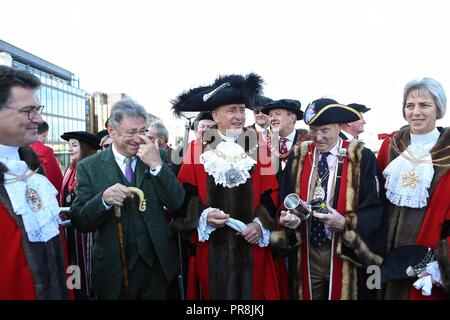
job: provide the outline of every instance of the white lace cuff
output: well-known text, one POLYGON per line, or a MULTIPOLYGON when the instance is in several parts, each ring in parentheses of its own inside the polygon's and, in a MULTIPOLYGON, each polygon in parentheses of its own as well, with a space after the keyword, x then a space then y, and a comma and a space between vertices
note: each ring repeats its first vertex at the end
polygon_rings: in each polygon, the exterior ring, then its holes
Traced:
POLYGON ((269 244, 270 235, 271 231, 267 229, 264 228, 258 217, 255 217, 253 221, 254 222, 258 223, 262 231, 262 236, 258 243, 259 246, 262 247, 267 247, 269 244))
POLYGON ((432 276, 432 278, 442 286, 443 284, 439 268, 439 265, 437 261, 433 261, 433 262, 428 263, 426 267, 426 271, 432 276))
POLYGON ((207 219, 208 213, 214 210, 216 210, 216 208, 212 208, 210 207, 202 211, 197 228, 198 236, 199 241, 202 242, 209 240, 209 236, 212 232, 216 230, 216 228, 211 226, 207 223, 207 219))
POLYGON ((427 275, 427 276, 420 278, 416 281, 415 281, 413 285, 417 290, 421 290, 423 296, 429 296, 431 295, 432 287, 432 280, 430 275, 427 275))

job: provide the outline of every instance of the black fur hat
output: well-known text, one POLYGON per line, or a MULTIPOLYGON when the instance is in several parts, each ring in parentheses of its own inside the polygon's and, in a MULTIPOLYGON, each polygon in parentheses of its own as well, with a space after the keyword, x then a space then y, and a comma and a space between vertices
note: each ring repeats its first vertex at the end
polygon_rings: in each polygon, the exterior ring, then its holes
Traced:
POLYGON ((254 106, 256 97, 262 93, 262 89, 263 79, 258 75, 253 72, 245 76, 239 75, 231 75, 219 76, 211 86, 203 86, 195 88, 183 93, 172 101, 172 109, 176 117, 180 117, 183 112, 213 111, 219 107, 230 104, 245 104, 248 109, 254 106))

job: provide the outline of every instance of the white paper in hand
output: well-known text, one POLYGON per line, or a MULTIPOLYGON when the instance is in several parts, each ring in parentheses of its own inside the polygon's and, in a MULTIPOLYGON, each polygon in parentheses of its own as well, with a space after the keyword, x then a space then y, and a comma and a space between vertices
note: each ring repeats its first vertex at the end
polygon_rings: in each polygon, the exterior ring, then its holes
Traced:
POLYGON ((246 229, 246 224, 245 224, 241 221, 236 219, 230 218, 226 224, 227 225, 238 232, 241 232, 246 229))

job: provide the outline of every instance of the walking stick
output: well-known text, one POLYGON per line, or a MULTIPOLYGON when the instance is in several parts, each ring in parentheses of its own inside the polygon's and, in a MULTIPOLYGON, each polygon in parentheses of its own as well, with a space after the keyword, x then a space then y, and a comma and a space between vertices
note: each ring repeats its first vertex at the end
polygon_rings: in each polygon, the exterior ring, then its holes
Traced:
MULTIPOLYGON (((123 229, 121 219, 121 211, 120 207, 116 206, 114 208, 118 232, 118 237, 120 253, 120 257, 122 270, 123 282, 123 288, 124 286, 126 296, 128 297, 128 289, 129 285, 128 280, 128 273, 126 259, 124 242, 123 235, 123 229)), ((137 188, 133 187, 129 187, 130 192, 138 196, 139 198, 139 211, 144 212, 146 209, 146 202, 143 191, 137 188)))
MULTIPOLYGON (((180 294, 180 299, 185 300, 184 286, 183 263, 182 247, 181 236, 179 231, 177 235, 178 237, 178 246, 180 266, 179 267, 178 282, 180 294)), ((182 115, 186 120, 185 125, 185 130, 183 142, 183 147, 182 151, 183 157, 186 155, 188 147, 189 133, 192 123, 192 119, 198 114, 193 112, 183 112, 182 115)))

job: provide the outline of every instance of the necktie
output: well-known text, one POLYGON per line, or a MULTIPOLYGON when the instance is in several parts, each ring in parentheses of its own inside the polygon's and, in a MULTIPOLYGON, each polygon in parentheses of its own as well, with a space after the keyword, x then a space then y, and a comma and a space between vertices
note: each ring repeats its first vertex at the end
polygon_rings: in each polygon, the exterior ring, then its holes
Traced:
POLYGON ((131 165, 132 159, 130 157, 126 157, 124 161, 126 164, 125 172, 125 176, 129 183, 131 183, 133 178, 133 170, 131 165))
POLYGON ((287 143, 287 138, 283 137, 281 137, 279 138, 280 146, 280 154, 282 155, 288 152, 287 143))
MULTIPOLYGON (((312 216, 310 235, 310 241, 312 245, 320 249, 324 244, 326 240, 324 223, 318 219, 312 216)), ((321 180, 321 185, 325 192, 325 196, 323 200, 325 203, 327 196, 327 184, 328 186, 329 169, 327 161, 327 157, 331 152, 326 152, 322 154, 320 161, 319 159, 318 168, 318 175, 321 180)))

